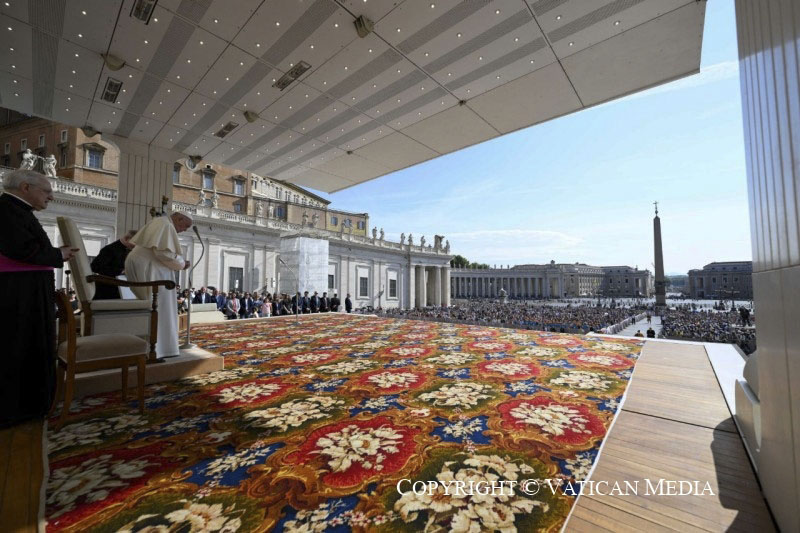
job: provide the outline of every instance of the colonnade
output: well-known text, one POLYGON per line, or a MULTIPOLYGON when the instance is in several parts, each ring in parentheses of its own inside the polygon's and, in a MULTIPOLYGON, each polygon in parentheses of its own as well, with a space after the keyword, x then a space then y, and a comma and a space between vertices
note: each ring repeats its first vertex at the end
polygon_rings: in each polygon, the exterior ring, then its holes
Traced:
POLYGON ((450 306, 451 292, 451 267, 443 266, 413 265, 411 269, 410 281, 409 308, 420 308, 428 306, 445 307, 450 306))
POLYGON ((454 298, 495 298, 500 296, 500 289, 505 290, 508 297, 525 298, 535 298, 560 297, 564 292, 563 277, 535 276, 464 276, 459 274, 451 278, 451 284, 450 291, 454 298))

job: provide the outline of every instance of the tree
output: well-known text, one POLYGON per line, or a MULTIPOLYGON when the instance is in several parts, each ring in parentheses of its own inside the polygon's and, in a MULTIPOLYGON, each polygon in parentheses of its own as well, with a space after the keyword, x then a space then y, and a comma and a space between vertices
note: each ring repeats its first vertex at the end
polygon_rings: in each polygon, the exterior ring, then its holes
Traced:
POLYGON ((464 257, 460 255, 455 255, 451 261, 451 266, 454 268, 466 268, 470 264, 468 260, 464 257))

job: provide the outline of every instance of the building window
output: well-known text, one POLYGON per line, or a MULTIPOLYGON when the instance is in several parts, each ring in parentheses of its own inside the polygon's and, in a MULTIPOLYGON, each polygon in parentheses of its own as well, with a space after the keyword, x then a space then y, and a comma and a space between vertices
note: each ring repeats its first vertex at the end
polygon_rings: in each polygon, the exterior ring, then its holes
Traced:
POLYGON ((335 278, 334 274, 328 274, 328 288, 331 290, 333 290, 335 286, 335 278))
POLYGON ((21 139, 20 144, 21 148, 21 151, 25 151, 27 148, 27 139, 21 139))
POLYGON ((234 212, 239 213, 243 212, 242 211, 242 205, 237 203, 238 204, 234 204, 234 212))
POLYGON ((66 130, 61 130, 60 135, 60 142, 64 143, 68 141, 68 130, 64 129, 66 130))
POLYGON ((338 225, 338 217, 335 216, 331 216, 331 225, 336 226, 338 225))
POLYGON ((240 180, 234 180, 233 190, 233 194, 243 196, 244 194, 244 181, 240 180))
POLYGON ((11 150, 11 144, 7 142, 4 145, 4 155, 9 155, 11 150))
POLYGON ((204 189, 214 189, 214 173, 207 171, 202 171, 202 181, 203 185, 202 185, 204 189))
POLYGON ((389 297, 392 298, 397 298, 397 280, 395 279, 390 279, 389 282, 389 297))
POLYGON ((60 163, 59 163, 61 168, 65 168, 67 165, 67 159, 68 153, 66 149, 67 148, 62 148, 60 152, 60 163))
POLYGON ((275 209, 275 214, 276 218, 281 218, 279 219, 285 218, 285 214, 284 207, 282 206, 277 206, 275 209))
POLYGON ((213 200, 214 199, 208 198, 204 200, 204 203, 205 207, 213 208, 213 200))
POLYGON ((358 221, 357 224, 357 229, 361 230, 365 229, 365 221, 358 221))
POLYGON ((173 167, 172 176, 172 183, 175 184, 179 184, 180 182, 180 175, 181 165, 178 163, 174 163, 173 167))
POLYGON ((369 282, 368 277, 359 277, 359 297, 364 298, 368 297, 369 293, 369 282))
POLYGON ((45 135, 44 134, 40 134, 38 140, 38 147, 45 147, 46 145, 45 135))
POLYGON ((3 162, 3 166, 10 167, 10 156, 8 155, 4 155, 2 160, 3 162))
POLYGON ((99 150, 91 149, 87 149, 87 160, 86 164, 89 168, 102 169, 103 167, 103 153, 99 150))

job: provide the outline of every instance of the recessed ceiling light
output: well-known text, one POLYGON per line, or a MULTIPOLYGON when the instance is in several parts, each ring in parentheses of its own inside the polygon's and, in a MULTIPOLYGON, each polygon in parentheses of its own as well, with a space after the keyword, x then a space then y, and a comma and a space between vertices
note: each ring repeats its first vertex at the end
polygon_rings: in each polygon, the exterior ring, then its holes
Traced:
POLYGON ((71 74, 76 74, 76 71, 74 70, 70 71, 73 73, 71 74))
POLYGON ((191 59, 187 59, 187 63, 190 64, 191 63, 191 59))
POLYGON ((80 32, 78 35, 79 38, 82 38, 83 36, 80 32))
POLYGON ((574 42, 569 42, 569 46, 573 46, 574 44, 574 42))
POLYGON ((153 19, 157 24, 158 20, 157 18, 156 18, 153 19))
POLYGON ((478 60, 481 61, 483 60, 483 57, 481 56, 479 56, 478 60))
POLYGON ((461 38, 462 36, 463 35, 459 32, 458 34, 457 32, 457 38, 461 38))
POLYGON ((217 91, 215 90, 214 89, 213 94, 217 94, 217 91))
POLYGON ((204 45, 204 41, 200 40, 202 41, 199 41, 199 43, 201 46, 204 45))
POLYGON ((11 65, 11 68, 14 69, 17 67, 15 65, 11 65))
POLYGON ((401 102, 401 99, 398 99, 396 100, 398 104, 399 103, 401 102))
POLYGON ((171 89, 167 89, 167 93, 171 93, 171 89))
POLYGON ((502 76, 498 75, 497 74, 496 79, 500 79, 501 77, 502 76))
POLYGON ((561 15, 557 15, 556 18, 556 20, 560 20, 562 18, 561 15))
POLYGON ((179 75, 176 76, 177 79, 181 79, 181 76, 179 75))
POLYGON ((80 54, 76 53, 74 55, 76 58, 80 56, 78 55, 80 54))
POLYGON ((398 74, 401 73, 401 69, 397 69, 397 72, 398 74))
POLYGON ((215 24, 219 22, 219 20, 215 18, 214 20, 213 18, 213 21, 215 24))
POLYGON ((339 27, 338 23, 336 23, 335 22, 334 27, 337 28, 339 27))
POLYGON ((19 93, 14 93, 14 94, 17 98, 19 95, 19 93))
POLYGON ((137 58, 135 60, 137 63, 141 61, 139 60, 141 59, 137 58))
POLYGON ((424 90, 424 86, 423 86, 419 88, 421 89, 419 90, 424 90))
POLYGON ((68 112, 70 111, 69 108, 66 108, 65 111, 68 112))
POLYGON ((495 9, 495 14, 500 14, 500 10, 498 8, 496 11, 495 9))
POLYGON ((448 72, 448 77, 452 76, 452 73, 448 72))
POLYGON ((226 77, 225 80, 228 81, 229 81, 229 77, 226 77))
POLYGON ((375 84, 373 84, 372 87, 375 88, 378 86, 375 84))
POLYGON ((373 52, 373 49, 369 48, 371 49, 368 49, 368 52, 371 53, 373 52))
POLYGON ((13 28, 11 27, 6 28, 9 30, 7 31, 13 31, 13 28))
POLYGON ((531 58, 530 63, 533 64, 534 62, 533 58, 532 60, 531 58))
POLYGON ((73 85, 71 84, 70 83, 69 88, 73 88, 73 85))
POLYGON ((148 40, 144 40, 144 44, 147 44, 145 45, 149 44, 149 41, 148 40))
POLYGON ((515 37, 514 42, 518 42, 519 40, 519 38, 517 37, 515 37))
POLYGON ((256 47, 259 48, 260 48, 261 44, 260 43, 256 43, 256 47))
POLYGON ((240 61, 240 66, 243 66, 244 64, 244 63, 240 61))
POLYGON ((310 47, 310 49, 314 49, 314 45, 312 44, 308 47, 310 47))
POLYGON ((614 22, 614 25, 617 26, 620 24, 620 21, 618 20, 614 22))
POLYGON ((348 70, 348 66, 346 66, 345 65, 344 70, 348 70))
POLYGON ((19 83, 18 82, 18 80, 14 79, 13 82, 15 84, 19 83))
POLYGON ((430 6, 431 9, 434 9, 435 8, 435 4, 433 3, 431 3, 430 6))
POLYGON ((468 90, 465 92, 470 93, 470 89, 466 89, 468 90))
POLYGON ((425 57, 428 57, 429 55, 429 53, 427 52, 424 53, 425 57))
POLYGON ((258 93, 257 91, 257 95, 260 96, 261 94, 260 90, 258 93))
POLYGON ((396 28, 396 30, 398 33, 401 32, 401 28, 397 27, 399 28, 396 28))
POLYGON ((327 81, 323 81, 323 85, 327 85, 327 81))
POLYGON ((87 15, 87 12, 84 10, 82 10, 82 15, 87 15))

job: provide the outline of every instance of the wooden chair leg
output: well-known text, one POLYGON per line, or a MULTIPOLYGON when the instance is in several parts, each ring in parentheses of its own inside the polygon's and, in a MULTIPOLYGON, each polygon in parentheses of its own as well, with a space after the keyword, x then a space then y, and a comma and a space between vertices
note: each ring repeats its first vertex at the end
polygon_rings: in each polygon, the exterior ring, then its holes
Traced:
POLYGON ((128 366, 126 365, 121 368, 121 384, 122 382, 121 395, 122 401, 125 402, 127 398, 128 380, 128 366))
POLYGON ((139 405, 139 410, 140 414, 144 414, 144 393, 146 361, 146 357, 143 353, 138 359, 137 364, 137 385, 139 405))
POLYGON ((64 369, 58 361, 56 364, 57 367, 56 372, 56 389, 54 397, 48 416, 51 417, 54 415, 57 404, 63 393, 64 386, 64 382, 65 374, 64 369))
POLYGON ((66 373, 64 398, 62 412, 56 427, 57 431, 61 429, 66 421, 73 397, 74 379, 74 369, 68 368, 66 373))

